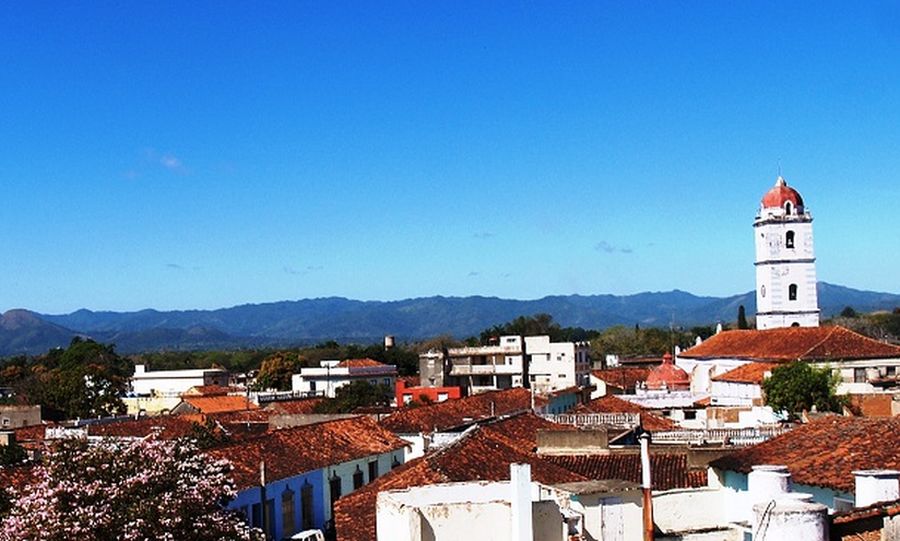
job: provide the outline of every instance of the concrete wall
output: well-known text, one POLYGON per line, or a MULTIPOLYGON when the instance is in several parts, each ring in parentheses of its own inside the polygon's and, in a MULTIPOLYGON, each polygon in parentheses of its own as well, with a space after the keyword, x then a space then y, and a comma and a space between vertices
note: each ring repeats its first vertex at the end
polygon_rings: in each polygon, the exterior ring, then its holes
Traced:
POLYGON ((41 405, 2 405, 0 408, 0 430, 9 430, 26 426, 41 425, 41 405))
POLYGON ((642 526, 642 496, 639 490, 619 492, 612 492, 597 494, 579 494, 573 498, 575 502, 583 507, 584 521, 585 541, 641 541, 643 533, 642 526))
POLYGON ((609 450, 608 435, 606 429, 595 429, 591 430, 543 430, 537 432, 537 448, 539 454, 558 454, 562 455, 579 454, 594 454, 609 450))

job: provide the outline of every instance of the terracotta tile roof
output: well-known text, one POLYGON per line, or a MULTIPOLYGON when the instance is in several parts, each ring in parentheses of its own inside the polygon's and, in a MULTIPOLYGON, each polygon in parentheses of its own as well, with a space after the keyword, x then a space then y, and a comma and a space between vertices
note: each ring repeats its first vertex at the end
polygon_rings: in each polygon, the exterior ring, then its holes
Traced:
POLYGON ((532 468, 532 480, 546 484, 555 484, 588 480, 583 476, 570 471, 524 449, 536 440, 536 431, 542 427, 560 427, 529 414, 522 414, 492 423, 489 427, 480 427, 454 444, 403 465, 337 501, 335 512, 335 520, 338 537, 341 541, 375 541, 376 519, 375 505, 378 492, 439 483, 475 481, 481 480, 496 481, 509 480, 509 464, 514 463, 529 463, 532 468))
POLYGON ((506 390, 487 392, 468 397, 412 408, 405 408, 381 420, 381 425, 395 433, 415 433, 449 429, 479 420, 531 409, 531 392, 523 388, 514 388, 506 390))
POLYGON ((717 381, 734 383, 761 384, 765 377, 766 373, 770 373, 778 364, 774 363, 760 362, 750 362, 712 378, 713 381, 717 381))
POLYGON ((635 366, 624 366, 622 367, 609 368, 601 370, 594 370, 590 373, 595 377, 603 381, 608 385, 625 390, 633 390, 637 383, 645 381, 650 372, 650 368, 635 366))
POLYGON ((143 438, 156 433, 158 438, 169 440, 189 436, 196 424, 201 424, 205 421, 202 415, 161 415, 159 416, 145 417, 108 423, 101 423, 86 425, 88 435, 93 436, 120 438, 143 438))
POLYGON ((818 361, 849 359, 865 359, 900 358, 900 347, 881 342, 864 336, 840 326, 828 326, 826 327, 795 327, 761 330, 737 330, 725 331, 711 337, 704 342, 681 353, 678 357, 703 359, 718 358, 732 358, 762 361, 786 362, 795 360, 818 361))
POLYGON ((639 413, 645 411, 645 408, 632 402, 617 397, 609 394, 580 405, 574 409, 573 413, 639 413))
MULTIPOLYGON (((603 455, 562 455, 546 456, 547 459, 567 469, 594 480, 616 479, 640 483, 642 474, 640 454, 636 453, 616 453, 603 455)), ((706 471, 701 469, 693 470, 689 468, 686 454, 661 454, 651 453, 652 488, 656 490, 707 486, 706 471)))
POLYGON ((639 405, 624 399, 619 398, 614 395, 606 395, 601 397, 580 405, 573 410, 573 413, 640 413, 642 428, 649 431, 662 431, 675 429, 677 426, 673 421, 647 411, 646 409, 639 405))
POLYGON ((265 409, 273 410, 280 414, 309 414, 313 413, 316 406, 325 400, 318 396, 317 398, 307 398, 292 400, 271 402, 265 406, 265 409))
POLYGON ((15 436, 17 443, 28 442, 39 442, 45 440, 45 431, 48 426, 57 426, 52 423, 48 423, 49 424, 33 425, 14 429, 15 436))
POLYGON ((368 358, 364 358, 360 359, 348 359, 340 361, 336 366, 343 368, 351 368, 374 367, 394 367, 391 365, 387 365, 378 361, 368 358))
POLYGON ((207 414, 212 413, 257 409, 257 405, 250 401, 244 396, 184 396, 181 401, 188 405, 192 409, 199 413, 203 413, 207 414))
POLYGON ((238 387, 228 387, 217 385, 203 385, 201 386, 194 386, 181 395, 184 396, 222 396, 230 394, 246 392, 245 390, 238 387))
POLYGON ((530 412, 511 415, 505 418, 487 422, 480 426, 480 430, 494 437, 500 438, 509 446, 521 452, 534 452, 537 446, 537 432, 544 430, 579 430, 574 425, 563 425, 552 422, 530 412))
POLYGON ((239 490, 259 485, 260 460, 265 460, 268 480, 273 481, 283 479, 329 466, 378 454, 390 452, 406 447, 408 443, 389 432, 367 417, 354 417, 273 431, 258 437, 208 451, 211 456, 229 460, 234 468, 232 475, 239 490))
POLYGON ((852 493, 854 489, 854 477, 851 471, 869 469, 900 469, 900 418, 889 419, 849 417, 825 417, 811 422, 760 444, 746 448, 712 461, 710 465, 718 469, 749 473, 753 465, 766 464, 778 464, 787 466, 795 483, 829 488, 852 493))

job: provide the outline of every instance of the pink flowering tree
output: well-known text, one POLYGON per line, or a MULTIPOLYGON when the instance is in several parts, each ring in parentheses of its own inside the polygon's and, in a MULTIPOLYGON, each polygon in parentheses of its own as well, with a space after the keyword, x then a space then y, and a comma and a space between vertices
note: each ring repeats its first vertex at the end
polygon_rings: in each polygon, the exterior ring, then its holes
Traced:
POLYGON ((19 494, 14 494, 12 507, 0 525, 0 541, 25 540, 55 541, 59 540, 100 541, 124 540, 129 541, 189 540, 198 541, 262 540, 261 532, 249 528, 238 514, 225 510, 224 505, 235 495, 234 487, 228 476, 230 469, 228 462, 216 461, 201 453, 191 444, 177 441, 142 440, 138 441, 109 441, 93 444, 80 440, 67 440, 59 443, 45 458, 37 473, 38 482, 19 494))

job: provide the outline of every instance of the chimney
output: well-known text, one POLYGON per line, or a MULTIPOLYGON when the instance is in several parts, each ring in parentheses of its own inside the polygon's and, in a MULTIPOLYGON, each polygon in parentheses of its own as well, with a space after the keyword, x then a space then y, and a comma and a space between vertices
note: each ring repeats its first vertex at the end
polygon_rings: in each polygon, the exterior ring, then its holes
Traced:
POLYGON ((143 364, 136 364, 134 368, 134 373, 135 375, 144 374, 145 372, 145 365, 143 364))
POLYGON ((753 506, 753 539, 762 539, 766 541, 829 541, 829 536, 827 507, 821 504, 808 502, 793 498, 776 497, 770 500, 757 503, 753 506))
POLYGON ((649 449, 650 436, 646 432, 639 436, 640 446, 641 465, 642 477, 642 503, 643 525, 643 541, 654 541, 654 537, 655 533, 653 519, 652 494, 651 488, 652 484, 650 464, 649 449))
POLYGON ((530 464, 510 464, 510 489, 512 541, 532 541, 533 537, 532 524, 531 472, 530 464))
POLYGON ((748 476, 748 492, 747 501, 750 505, 749 518, 754 517, 755 505, 761 503, 765 505, 778 498, 782 497, 791 491, 791 476, 786 466, 782 465, 754 465, 751 472, 748 476))
POLYGON ((855 478, 855 507, 866 507, 878 503, 892 501, 900 499, 900 471, 892 470, 860 470, 852 472, 855 478))

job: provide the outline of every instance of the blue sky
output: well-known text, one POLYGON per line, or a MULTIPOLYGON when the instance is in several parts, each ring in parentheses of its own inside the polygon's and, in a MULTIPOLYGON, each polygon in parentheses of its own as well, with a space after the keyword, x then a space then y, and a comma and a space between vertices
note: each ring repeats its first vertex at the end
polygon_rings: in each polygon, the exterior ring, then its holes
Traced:
POLYGON ((801 191, 814 215, 819 279, 858 288, 897 292, 900 261, 900 6, 889 3, 768 2, 297 2, 5 2, 0 10, 0 311, 18 306, 55 314, 76 309, 211 308, 254 302, 329 296, 387 300, 439 294, 535 298, 552 294, 628 293, 679 288, 699 294, 728 295, 754 289, 752 222, 759 200, 781 171, 801 191))

